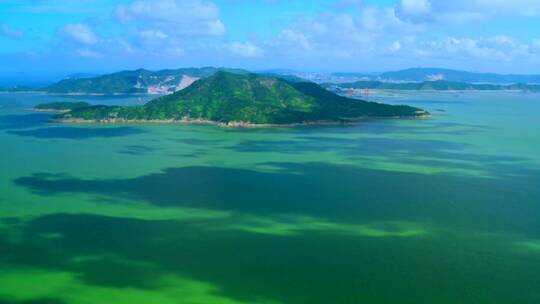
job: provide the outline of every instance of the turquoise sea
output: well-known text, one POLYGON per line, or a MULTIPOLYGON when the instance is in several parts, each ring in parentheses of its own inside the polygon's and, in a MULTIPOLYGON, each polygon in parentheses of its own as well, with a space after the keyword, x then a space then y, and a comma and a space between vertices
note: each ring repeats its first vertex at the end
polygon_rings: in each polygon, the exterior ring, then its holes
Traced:
POLYGON ((198 125, 102 124, 55 124, 47 122, 51 115, 27 111, 37 103, 78 99, 101 104, 142 104, 151 97, 67 97, 32 94, 0 94, 0 303, 78 304, 89 303, 137 304, 212 303, 371 304, 375 303, 446 304, 540 304, 540 94, 519 93, 475 93, 410 93, 376 98, 387 103, 403 103, 424 108, 433 113, 433 118, 420 120, 372 119, 353 126, 294 128, 232 129, 198 125))

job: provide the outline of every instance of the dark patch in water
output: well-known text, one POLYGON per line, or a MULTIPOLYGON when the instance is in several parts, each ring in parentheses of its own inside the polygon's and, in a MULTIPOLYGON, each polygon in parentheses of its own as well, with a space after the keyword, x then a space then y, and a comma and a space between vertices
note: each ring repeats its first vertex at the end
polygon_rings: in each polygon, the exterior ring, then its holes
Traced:
POLYGON ((497 255, 487 255, 474 251, 474 244, 463 244, 456 248, 449 248, 446 239, 428 238, 366 238, 327 233, 310 233, 285 237, 237 231, 227 231, 203 229, 205 222, 184 222, 169 220, 145 220, 92 215, 54 214, 40 217, 30 222, 21 232, 21 240, 17 243, 4 240, 0 233, 0 244, 3 250, 0 256, 0 264, 6 264, 71 272, 86 284, 116 288, 153 289, 159 292, 161 279, 169 275, 175 275, 213 284, 219 289, 210 292, 232 299, 253 303, 268 299, 283 303, 302 304, 306 303, 325 304, 332 303, 355 304, 360 303, 404 303, 408 304, 455 303, 471 304, 500 302, 535 304, 530 292, 540 288, 539 282, 533 279, 540 270, 538 260, 504 259, 497 255), (42 233, 61 235, 55 239, 44 239, 40 237, 42 233), (524 285, 530 289, 521 290, 524 285))
POLYGON ((168 140, 175 142, 191 145, 202 146, 216 145, 223 141, 219 140, 210 140, 206 139, 188 138, 172 138, 168 140))
POLYGON ((10 115, 4 115, 0 116, 0 130, 6 130, 25 129, 32 128, 40 126, 47 124, 50 119, 53 115, 48 113, 34 113, 32 114, 10 115))
POLYGON ((41 174, 17 179, 14 183, 43 195, 80 192, 100 195, 110 205, 117 196, 142 200, 161 207, 194 207, 204 211, 224 210, 281 223, 283 215, 309 217, 319 221, 332 221, 335 225, 406 220, 415 223, 433 223, 451 229, 471 231, 460 239, 435 234, 424 237, 364 237, 326 231, 302 231, 298 234, 284 235, 211 228, 228 226, 224 219, 147 220, 78 214, 53 214, 34 219, 22 227, 20 241, 15 243, 0 235, 0 263, 73 272, 81 280, 90 285, 160 290, 159 279, 172 274, 213 284, 218 288, 214 293, 233 299, 253 303, 266 299, 295 304, 359 303, 404 303, 408 304, 455 303, 535 303, 530 291, 540 289, 538 258, 504 255, 497 249, 509 245, 483 240, 478 246, 475 237, 505 233, 536 237, 539 230, 540 197, 537 186, 540 182, 540 172, 522 168, 519 177, 490 179, 432 174, 400 173, 318 163, 267 163, 277 170, 270 172, 214 167, 191 167, 171 168, 158 173, 128 179, 88 180, 58 175, 41 174), (46 239, 42 235, 60 236, 46 239))
POLYGON ((22 301, 12 300, 6 301, 0 300, 0 304, 61 304, 66 303, 58 299, 36 299, 32 300, 20 300, 22 301))
POLYGON ((153 147, 142 145, 128 145, 119 151, 119 153, 133 155, 145 155, 153 153, 159 150, 153 147))
POLYGON ((430 175, 373 170, 346 166, 338 166, 319 163, 296 164, 288 163, 273 163, 268 165, 276 167, 279 172, 260 172, 251 170, 215 167, 186 167, 166 169, 162 172, 129 179, 89 180, 74 178, 58 178, 53 176, 35 175, 16 179, 15 184, 26 187, 41 195, 54 195, 60 193, 92 193, 108 197, 121 196, 146 201, 157 206, 170 207, 190 207, 242 212, 261 215, 284 214, 301 214, 345 222, 354 222, 374 218, 384 218, 391 214, 396 218, 428 219, 435 222, 453 225, 457 222, 482 229, 508 228, 509 222, 516 231, 525 230, 532 225, 538 225, 537 216, 540 206, 534 204, 540 200, 537 187, 540 182, 540 171, 523 169, 513 177, 495 179, 431 174, 430 175))
POLYGON ((347 138, 324 136, 315 136, 304 135, 288 140, 274 140, 270 141, 260 140, 247 140, 229 147, 233 151, 254 153, 265 152, 295 154, 301 155, 305 153, 330 152, 339 154, 354 161, 370 161, 374 158, 384 158, 391 162, 415 165, 420 165, 444 169, 463 170, 475 170, 493 175, 512 176, 526 172, 520 169, 530 160, 526 158, 500 155, 492 155, 467 152, 468 144, 438 140, 391 138, 347 138), (425 158, 415 158, 410 156, 425 156, 425 158))
POLYGON ((131 127, 122 127, 100 128, 69 127, 49 127, 47 128, 41 128, 29 130, 17 131, 9 131, 9 133, 21 136, 35 137, 41 139, 85 139, 97 137, 117 137, 126 136, 144 133, 143 129, 131 127))

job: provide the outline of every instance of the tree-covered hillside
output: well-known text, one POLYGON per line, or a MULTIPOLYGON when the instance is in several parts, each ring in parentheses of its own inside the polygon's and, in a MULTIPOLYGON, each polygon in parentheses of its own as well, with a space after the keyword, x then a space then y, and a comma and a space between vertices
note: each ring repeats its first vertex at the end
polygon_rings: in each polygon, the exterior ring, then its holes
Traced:
POLYGON ((160 93, 169 93, 181 89, 190 84, 194 80, 210 76, 219 71, 227 71, 235 73, 247 73, 246 71, 238 69, 231 69, 206 67, 204 68, 185 68, 173 70, 168 70, 152 71, 142 69, 131 71, 124 71, 96 77, 86 78, 68 78, 49 86, 45 90, 50 93, 61 94, 124 94, 147 93, 151 92, 160 93))
POLYGON ((418 108, 406 106, 396 106, 345 98, 330 92, 313 83, 289 82, 283 79, 251 74, 236 74, 225 72, 218 72, 212 76, 197 81, 190 86, 178 92, 152 100, 143 106, 127 107, 114 107, 98 106, 76 109, 57 118, 62 119, 78 119, 102 121, 141 120, 208 120, 222 123, 239 122, 258 124, 291 124, 311 122, 347 120, 368 116, 389 117, 397 116, 402 117, 424 115, 428 113, 418 108))

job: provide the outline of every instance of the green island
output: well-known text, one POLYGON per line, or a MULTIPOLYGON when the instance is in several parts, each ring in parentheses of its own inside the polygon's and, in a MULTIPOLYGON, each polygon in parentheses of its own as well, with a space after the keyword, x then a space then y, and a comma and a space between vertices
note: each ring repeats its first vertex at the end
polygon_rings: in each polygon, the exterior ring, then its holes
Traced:
POLYGON ((411 82, 394 82, 372 81, 365 80, 349 83, 332 84, 330 83, 323 84, 323 86, 338 92, 341 90, 356 89, 368 89, 391 90, 407 90, 430 91, 471 91, 475 90, 480 91, 519 91, 540 92, 540 85, 520 83, 504 85, 500 84, 481 84, 441 80, 435 81, 411 82))
POLYGON ((68 112, 77 109, 82 108, 86 108, 91 106, 92 105, 86 102, 54 102, 52 103, 48 103, 40 104, 34 107, 32 110, 38 112, 68 112))
POLYGON ((266 126, 299 125, 353 122, 365 117, 427 117, 429 113, 421 109, 404 105, 389 105, 342 97, 326 90, 315 83, 305 82, 292 82, 279 78, 253 74, 238 74, 221 71, 209 77, 200 79, 181 91, 152 100, 141 106, 104 106, 100 105, 78 108, 54 117, 57 122, 157 122, 180 123, 209 123, 227 126, 266 126))

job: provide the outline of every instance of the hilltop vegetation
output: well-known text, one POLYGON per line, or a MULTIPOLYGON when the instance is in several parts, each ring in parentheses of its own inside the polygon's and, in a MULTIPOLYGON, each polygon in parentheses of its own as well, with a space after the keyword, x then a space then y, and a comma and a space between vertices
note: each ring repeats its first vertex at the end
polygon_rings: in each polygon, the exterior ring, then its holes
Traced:
POLYGON ((330 92, 313 83, 301 82, 289 82, 283 79, 253 74, 236 74, 225 72, 218 72, 212 76, 197 81, 190 86, 178 92, 152 100, 143 106, 125 107, 95 106, 77 109, 57 117, 61 120, 128 121, 166 120, 183 121, 205 120, 220 123, 239 122, 253 124, 293 124, 315 122, 349 120, 367 116, 388 117, 411 117, 429 114, 415 107, 389 105, 346 98, 330 92))
POLYGON ((124 71, 96 77, 82 78, 72 78, 66 79, 45 88, 48 93, 61 94, 103 94, 107 95, 118 94, 126 94, 149 93, 164 94, 173 92, 185 88, 197 79, 210 76, 219 71, 227 71, 235 73, 247 73, 245 70, 206 67, 204 68, 187 68, 172 70, 151 71, 143 69, 132 71, 124 71))

